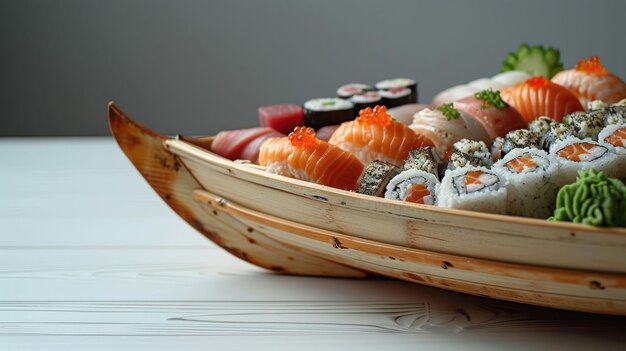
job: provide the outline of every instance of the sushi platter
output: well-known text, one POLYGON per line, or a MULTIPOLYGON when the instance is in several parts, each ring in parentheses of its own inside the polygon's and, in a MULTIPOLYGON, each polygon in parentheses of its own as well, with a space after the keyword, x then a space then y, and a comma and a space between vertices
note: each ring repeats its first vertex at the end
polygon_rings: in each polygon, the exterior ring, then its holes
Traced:
MULTIPOLYGON (((495 77, 450 89, 435 97, 440 107, 418 106, 415 80, 402 79, 379 82, 375 90, 361 83, 339 87, 336 98, 313 99, 299 106, 280 106, 259 108, 259 119, 264 127, 230 133, 238 138, 225 141, 223 136, 197 138, 185 137, 167 138, 149 130, 127 116, 116 104, 108 104, 110 130, 125 154, 158 195, 193 228, 240 259, 282 274, 347 277, 383 276, 491 298, 585 312, 626 315, 626 235, 624 206, 623 155, 611 140, 623 142, 622 105, 599 105, 584 112, 578 99, 543 108, 559 114, 554 117, 517 107, 512 91, 495 77), (394 154, 388 146, 363 148, 355 134, 377 129, 403 136, 394 154), (449 121, 447 133, 432 133, 435 119, 449 121), (603 126, 596 128, 589 118, 595 113, 603 126), (474 87, 478 84, 493 84, 499 91, 474 87), (332 127, 325 142, 321 137, 326 127, 332 127), (399 122, 407 112, 413 117, 404 124, 399 122), (315 155, 324 155, 315 159, 315 167, 307 166, 315 155), (455 137, 456 130, 465 137, 455 137)), ((531 76, 520 89, 551 89, 548 79, 531 76)))

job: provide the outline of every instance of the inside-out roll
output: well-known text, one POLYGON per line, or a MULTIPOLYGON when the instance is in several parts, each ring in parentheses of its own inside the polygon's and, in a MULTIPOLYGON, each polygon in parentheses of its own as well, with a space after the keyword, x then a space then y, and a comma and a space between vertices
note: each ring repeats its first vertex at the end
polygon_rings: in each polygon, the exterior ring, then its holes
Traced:
POLYGON ((559 175, 557 183, 558 187, 575 182, 579 170, 588 170, 592 168, 605 173, 610 177, 619 177, 620 166, 618 155, 613 152, 610 145, 600 143, 588 138, 582 139, 571 137, 557 142, 550 147, 550 154, 558 162, 559 170, 559 175))
POLYGON ((416 169, 409 169, 401 172, 397 175, 388 183, 384 198, 429 205, 434 205, 437 199, 436 194, 439 183, 438 179, 431 173, 416 169))
POLYGON ((544 151, 533 148, 522 148, 513 150, 492 166, 492 170, 501 175, 507 182, 507 214, 519 216, 539 218, 548 218, 554 211, 556 195, 558 188, 556 184, 558 173, 558 167, 556 161, 544 151))
POLYGON ((482 212, 491 213, 505 214, 507 206, 507 188, 506 180, 501 176, 495 172, 483 167, 466 166, 452 170, 448 170, 443 179, 439 188, 437 205, 441 207, 460 209, 482 212))
POLYGON ((625 180, 626 178, 626 124, 622 124, 620 125, 610 125, 604 128, 599 134, 599 142, 605 145, 609 145, 612 152, 618 156, 618 161, 619 165, 616 177, 625 180))

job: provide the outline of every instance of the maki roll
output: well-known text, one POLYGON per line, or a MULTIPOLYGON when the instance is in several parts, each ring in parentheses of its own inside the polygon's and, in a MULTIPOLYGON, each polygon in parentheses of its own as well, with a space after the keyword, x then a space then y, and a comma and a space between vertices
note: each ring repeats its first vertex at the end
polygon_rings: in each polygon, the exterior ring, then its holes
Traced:
POLYGON ((600 111, 592 111, 587 113, 583 112, 575 112, 565 116, 562 122, 567 125, 571 125, 574 129, 574 135, 578 138, 582 139, 586 138, 590 138, 594 140, 598 140, 598 135, 605 125, 604 118, 605 120, 605 114, 600 111))
POLYGON ((543 116, 541 116, 534 120, 529 123, 528 130, 532 131, 533 132, 538 133, 542 136, 546 134, 550 129, 550 127, 556 124, 557 122, 553 119, 549 117, 543 116))
POLYGON ((542 137, 541 134, 525 129, 519 129, 507 133, 504 139, 504 142, 502 150, 502 156, 506 155, 513 150, 519 148, 534 148, 539 149, 541 146, 542 137))
POLYGON ((438 194, 437 205, 441 207, 502 214, 506 213, 507 197, 507 188, 506 180, 496 173, 484 167, 477 167, 470 166, 460 168, 447 172, 441 183, 438 194))
POLYGON ((354 104, 354 110, 353 115, 358 115, 360 110, 370 107, 370 108, 374 108, 377 104, 378 105, 382 104, 382 98, 379 92, 375 91, 365 91, 356 94, 350 97, 350 101, 354 104))
POLYGON ((342 99, 348 99, 355 95, 359 94, 363 92, 373 90, 371 86, 365 84, 357 83, 352 83, 343 85, 337 89, 337 96, 342 99))
POLYGON ((415 169, 411 169, 403 171, 394 177, 389 183, 386 188, 385 199, 392 199, 421 204, 432 205, 436 204, 436 191, 439 184, 438 180, 433 174, 415 169))
POLYGON ((560 168, 558 184, 560 186, 574 182, 579 171, 593 168, 606 174, 611 177, 618 177, 620 165, 618 161, 620 157, 610 150, 610 145, 599 143, 588 138, 582 140, 571 137, 554 144, 551 148, 550 155, 556 159, 560 168))
POLYGON ((491 148, 492 161, 495 162, 501 159, 503 155, 504 139, 503 137, 497 137, 493 140, 491 148))
POLYGON ((380 90, 379 93, 382 98, 382 102, 387 108, 391 108, 416 102, 411 100, 411 91, 409 88, 401 87, 385 90, 380 90))
POLYGON ((574 127, 572 126, 561 123, 557 123, 550 126, 550 130, 543 136, 541 143, 541 147, 544 151, 549 152, 552 145, 560 140, 564 140, 571 137, 574 137, 575 133, 574 127))
POLYGON ((317 129, 329 125, 335 125, 353 119, 353 103, 349 101, 337 98, 319 98, 315 99, 309 100, 304 103, 304 117, 305 125, 317 129))
MULTIPOLYGON (((406 78, 398 78, 385 80, 379 82, 375 84, 376 89, 385 91, 390 90, 397 88, 407 88, 411 91, 409 100, 410 101, 406 103, 417 103, 418 100, 417 83, 415 80, 406 78)), ((389 108, 391 106, 386 106, 389 108)))
POLYGON ((486 142, 463 139, 454 144, 447 168, 450 170, 467 166, 479 166, 490 167, 493 162, 491 154, 485 143, 486 142))
POLYGON ((620 125, 611 125, 604 128, 599 135, 599 143, 610 146, 612 152, 618 155, 618 172, 615 177, 625 180, 626 178, 626 124, 620 125))
POLYGON ((626 123, 621 125, 611 125, 606 127, 600 132, 599 137, 599 143, 605 143, 611 145, 614 149, 615 153, 619 154, 626 155, 626 123))
POLYGON ((411 150, 404 162, 402 170, 406 170, 415 169, 427 172, 432 174, 438 179, 443 170, 443 162, 434 147, 424 147, 412 150, 411 150))
POLYGON ((558 167, 555 161, 545 151, 532 148, 521 148, 513 150, 492 166, 492 170, 501 175, 508 182, 507 197, 507 214, 518 216, 541 218, 547 218, 553 213, 557 191, 556 180, 558 167))
POLYGON ((390 180, 400 172, 399 168, 390 163, 378 160, 374 160, 367 165, 356 193, 380 197, 383 197, 386 187, 390 180))

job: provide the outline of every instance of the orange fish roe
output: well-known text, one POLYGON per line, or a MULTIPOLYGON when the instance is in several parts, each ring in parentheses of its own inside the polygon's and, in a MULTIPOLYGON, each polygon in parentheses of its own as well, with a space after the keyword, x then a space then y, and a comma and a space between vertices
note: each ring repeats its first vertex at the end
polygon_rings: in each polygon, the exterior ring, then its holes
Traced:
POLYGON ((316 146, 319 141, 316 136, 315 132, 313 128, 309 127, 298 126, 294 128, 294 131, 289 134, 288 137, 293 147, 302 147, 307 148, 316 146))
POLYGON ((582 59, 576 64, 575 69, 579 71, 583 71, 588 73, 601 74, 606 74, 607 72, 606 68, 601 65, 599 56, 592 56, 586 60, 582 59))
POLYGON ((520 173, 527 169, 533 169, 537 167, 537 164, 531 156, 525 155, 526 156, 521 156, 514 159, 510 161, 505 164, 508 168, 520 173))
POLYGON ((624 140, 626 140, 626 127, 617 130, 611 135, 605 139, 605 142, 609 143, 615 146, 619 146, 626 147, 625 143, 624 145, 624 140))
POLYGON ((548 85, 549 81, 545 78, 541 76, 534 76, 536 77, 529 78, 526 82, 526 84, 532 87, 543 87, 548 85))
POLYGON ((426 185, 418 183, 416 183, 411 186, 408 192, 408 195, 404 201, 415 203, 424 204, 424 198, 427 196, 431 195, 426 185))
POLYGON ((357 122, 362 125, 378 125, 385 126, 390 124, 393 122, 393 118, 387 113, 387 108, 382 105, 376 105, 373 109, 369 107, 359 111, 359 117, 355 118, 357 122))

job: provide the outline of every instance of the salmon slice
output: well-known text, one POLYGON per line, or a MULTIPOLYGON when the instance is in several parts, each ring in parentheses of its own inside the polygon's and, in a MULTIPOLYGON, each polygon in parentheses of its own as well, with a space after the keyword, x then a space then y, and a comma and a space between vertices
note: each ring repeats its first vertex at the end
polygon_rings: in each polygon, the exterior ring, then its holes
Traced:
POLYGON ((432 195, 425 184, 418 183, 414 183, 407 191, 407 197, 403 200, 405 201, 414 203, 425 204, 425 198, 432 195))
POLYGON ((537 164, 531 155, 525 154, 507 162, 505 166, 512 170, 513 170, 517 173, 522 173, 526 170, 532 170, 536 168, 537 164))
POLYGON ((286 137, 275 137, 267 140, 262 144, 259 153, 259 164, 266 167, 266 171, 284 176, 293 177, 293 174, 290 172, 288 164, 288 158, 293 150, 290 140, 286 137))
POLYGON ((502 91, 501 96, 504 101, 515 108, 524 118, 526 122, 530 122, 535 119, 541 116, 547 116, 561 123, 563 116, 576 111, 584 111, 583 107, 576 96, 567 89, 542 77, 533 77, 522 83, 517 84, 502 91))
POLYGON ((603 140, 606 142, 614 146, 617 146, 626 147, 626 127, 624 127, 617 130, 612 134, 603 140))
POLYGON ((487 173, 480 171, 469 171, 465 174, 464 181, 464 186, 466 190, 466 193, 470 193, 478 191, 484 188, 495 184, 498 180, 497 176, 487 173))
POLYGON ((388 113, 385 106, 377 106, 373 109, 369 108, 361 110, 358 117, 353 121, 342 123, 330 138, 329 143, 355 155, 362 163, 367 164, 374 160, 378 160, 390 163, 396 166, 401 166, 409 151, 420 147, 433 146, 432 140, 424 135, 416 133, 404 124, 394 121, 388 113))
POLYGON ((558 156, 572 161, 578 162, 582 161, 587 162, 597 159, 606 153, 607 149, 601 146, 592 143, 586 142, 582 142, 569 145, 563 148, 557 152, 558 156))
POLYGON ((615 75, 610 73, 601 65, 599 56, 593 56, 588 59, 579 61, 574 69, 562 71, 555 75, 552 79, 553 82, 564 87, 573 93, 579 100, 582 105, 587 106, 591 101, 600 100, 609 104, 616 103, 625 98, 626 98, 626 83, 621 79, 615 75))
POLYGON ((314 130, 309 127, 296 127, 294 131, 288 137, 293 150, 288 157, 288 164, 290 172, 295 178, 312 182, 344 190, 356 190, 364 168, 363 163, 353 155, 336 146, 316 138, 314 130))

